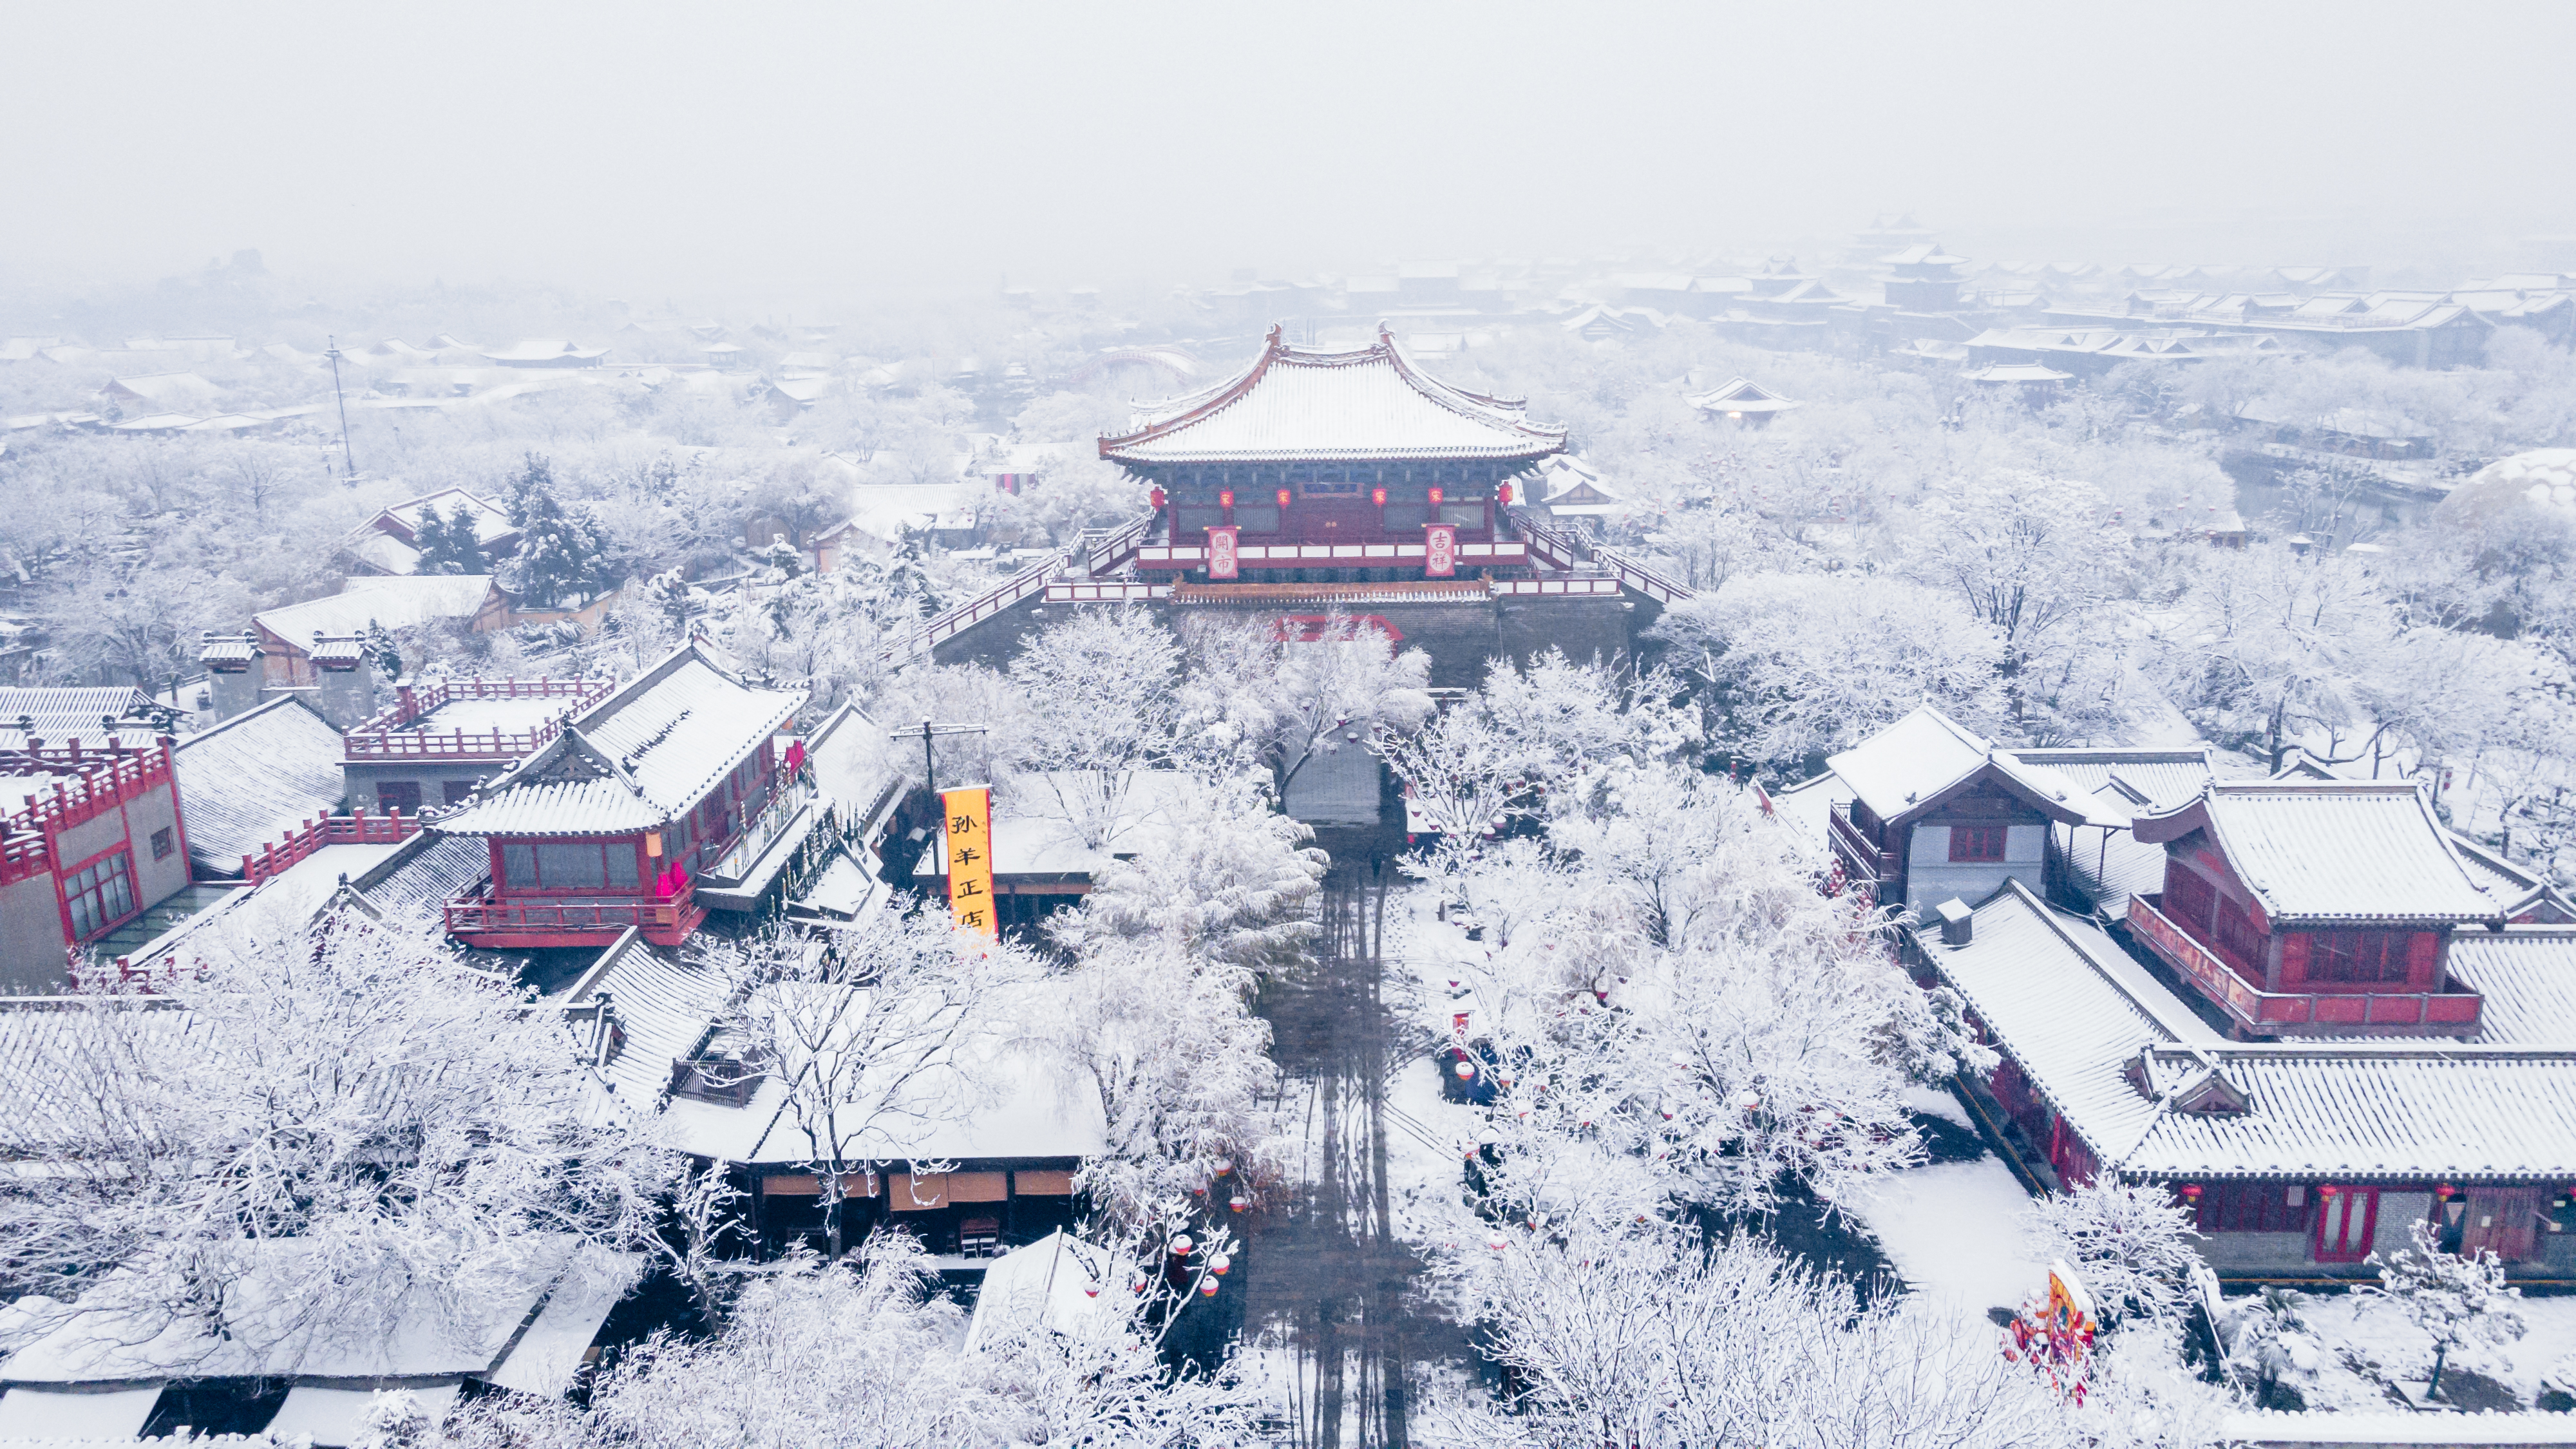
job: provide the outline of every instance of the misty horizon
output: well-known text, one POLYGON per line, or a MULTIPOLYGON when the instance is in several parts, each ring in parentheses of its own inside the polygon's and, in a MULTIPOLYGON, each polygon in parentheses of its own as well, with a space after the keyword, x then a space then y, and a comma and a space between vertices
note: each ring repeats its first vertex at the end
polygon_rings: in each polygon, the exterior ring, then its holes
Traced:
POLYGON ((0 293, 25 299, 140 285, 255 249, 273 272, 316 287, 553 285, 660 306, 829 307, 1027 286, 1121 288, 1373 270, 1420 257, 1714 259, 1835 246, 1878 213, 1911 212, 1955 251, 1992 259, 2371 266, 2457 275, 2535 265, 2539 239, 2576 233, 2576 201, 2543 183, 2550 139, 2576 133, 2576 99, 2548 71, 2576 42, 2576 13, 2550 5, 2479 6, 2448 44, 2408 8, 2303 6, 1865 11, 1835 19, 1722 9, 1566 15, 1533 5, 1374 14, 1349 6, 1226 15, 1169 7, 956 14, 811 12, 713 18, 667 8, 531 18, 474 6, 434 26, 324 10, 245 21, 182 7, 19 16, 24 66, 0 104, 12 135, 46 138, 0 162, 17 225, 0 234, 0 293))

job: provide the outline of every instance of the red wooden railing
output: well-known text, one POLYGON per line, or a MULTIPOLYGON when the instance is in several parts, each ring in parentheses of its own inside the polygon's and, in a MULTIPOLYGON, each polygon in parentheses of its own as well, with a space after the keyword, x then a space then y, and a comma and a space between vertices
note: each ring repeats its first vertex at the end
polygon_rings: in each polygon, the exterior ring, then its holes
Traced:
POLYGON ((85 751, 76 743, 53 749, 35 747, 10 753, 46 770, 73 772, 55 781, 51 790, 0 822, 0 886, 55 869, 49 842, 52 838, 169 783, 172 765, 166 742, 145 750, 107 752, 85 751))
POLYGON ((560 733, 567 719, 604 699, 615 686, 604 679, 441 680, 424 687, 403 686, 399 702, 351 729, 344 739, 345 757, 351 761, 515 758, 533 754, 560 733), (564 699, 564 712, 529 730, 440 731, 415 727, 437 709, 453 702, 485 699, 564 699))
POLYGON ((1830 841, 1836 852, 1844 858, 1849 874, 1858 879, 1881 882, 1892 881, 1898 873, 1899 859, 1897 855, 1870 842, 1848 817, 1848 806, 1838 804, 1829 809, 1827 818, 1830 841))
POLYGON ((398 809, 381 816, 361 814, 304 820, 301 827, 277 842, 264 844, 255 852, 242 855, 242 878, 254 885, 281 873, 325 847, 342 844, 399 843, 420 831, 418 817, 404 817, 398 809))
POLYGON ((1693 590, 1613 550, 1591 545, 1572 533, 1517 507, 1509 511, 1511 520, 1528 539, 1532 555, 1553 568, 1571 573, 1587 560, 1599 567, 1626 589, 1667 604, 1696 597, 1693 590))
POLYGON ((1080 569, 1093 579, 1131 561, 1153 519, 1151 514, 1100 538, 1085 537, 1054 553, 974 599, 935 616, 919 628, 890 641, 882 650, 882 658, 898 666, 929 656, 936 645, 1044 591, 1050 581, 1066 571, 1080 569))
POLYGON ((469 942, 494 938, 525 944, 580 944, 586 937, 612 936, 633 926, 654 945, 679 945, 707 915, 687 893, 660 899, 645 897, 495 899, 488 882, 445 904, 443 913, 447 932, 469 942))
POLYGON ((2127 922, 2134 934, 2243 1026, 2260 1032, 2283 1032, 2309 1026, 2330 1033, 2351 1028, 2387 1027, 2416 1028, 2439 1034, 2474 1034, 2482 1013, 2482 996, 2473 992, 2268 992, 2249 982, 2141 896, 2132 896, 2127 922))

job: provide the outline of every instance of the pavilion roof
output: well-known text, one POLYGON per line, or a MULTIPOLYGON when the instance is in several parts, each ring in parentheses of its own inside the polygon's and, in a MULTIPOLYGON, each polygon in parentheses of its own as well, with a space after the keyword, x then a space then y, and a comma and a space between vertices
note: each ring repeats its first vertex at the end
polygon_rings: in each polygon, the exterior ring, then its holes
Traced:
POLYGON ((1527 421, 1524 400, 1489 396, 1454 387, 1421 373, 1383 326, 1375 344, 1355 352, 1312 351, 1288 346, 1274 326, 1260 356, 1241 374, 1215 387, 1146 408, 1131 432, 1100 439, 1100 456, 1127 463, 1151 463, 1333 459, 1479 459, 1532 460, 1560 452, 1565 445, 1565 430, 1527 421))
POLYGON ((602 836, 651 831, 697 806, 718 783, 791 718, 806 694, 754 687, 718 665, 693 641, 570 722, 551 744, 499 775, 472 800, 430 823, 441 834, 488 836, 602 836))
POLYGON ((2139 816, 2134 830, 2139 841, 2159 845, 2204 829, 2271 920, 2363 923, 2381 921, 2502 921, 2505 902, 2484 888, 2462 860, 2421 788, 2412 781, 2211 781, 2198 795, 2139 816))

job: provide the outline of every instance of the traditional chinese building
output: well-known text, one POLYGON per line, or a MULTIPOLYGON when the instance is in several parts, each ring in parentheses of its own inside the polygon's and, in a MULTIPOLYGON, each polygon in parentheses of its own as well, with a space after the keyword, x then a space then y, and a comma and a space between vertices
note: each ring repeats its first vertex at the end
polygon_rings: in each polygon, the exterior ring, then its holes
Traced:
POLYGON ((606 680, 486 679, 473 678, 398 684, 394 704, 350 729, 342 741, 347 797, 361 809, 411 814, 468 800, 477 784, 548 744, 569 716, 604 699, 612 687, 606 680))
POLYGON ((1831 772, 1769 798, 1775 814, 1827 839, 1842 873, 1914 912, 1903 942, 1919 973, 1957 990, 1999 1067, 1956 1088, 1981 1129, 2035 1189, 2110 1177, 2164 1188, 2193 1211, 2210 1264, 2232 1282, 2365 1275, 2368 1254, 2408 1246, 2412 1224, 2429 1220, 2452 1250, 2491 1250, 2523 1281, 2576 1281, 2576 932, 2565 899, 2532 873, 2450 836, 2414 782, 2343 781, 2308 771, 2267 780, 2218 781, 2209 751, 2107 748, 2003 750, 1926 708, 1833 759, 1831 772))
POLYGON ((802 692, 757 688, 731 673, 692 642, 571 719, 544 745, 428 824, 439 835, 483 837, 489 848, 488 875, 444 908, 448 932, 470 945, 505 947, 607 946, 631 926, 653 945, 676 945, 697 928, 709 909, 747 910, 756 906, 821 819, 799 747, 781 751, 776 737, 806 699, 802 692))
POLYGON ((2187 803, 2136 819, 2134 838, 2168 852, 2161 894, 2132 896, 2126 922, 2131 933, 2224 1013, 2238 1036, 2476 1035, 2482 1001, 2448 969, 2453 937, 2463 931, 2504 929, 2514 906, 2485 887, 2456 850, 2420 786, 2407 782, 2269 780, 2211 783, 2187 803))
POLYGON ((1523 400, 1474 393, 1439 382, 1416 368, 1387 332, 1361 351, 1332 353, 1290 347, 1276 327, 1250 368, 1214 388, 1157 406, 1130 433, 1099 439, 1099 451, 1160 491, 1168 513, 1160 538, 1137 557, 1139 573, 1193 581, 1379 582, 1456 579, 1502 568, 1527 571, 1528 549, 1499 524, 1516 478, 1565 447, 1564 429, 1529 422, 1523 400))
POLYGON ((85 747, 78 738, 51 742, 37 734, 0 753, 0 994, 34 994, 58 989, 73 953, 111 950, 119 932, 138 923, 152 907, 189 886, 188 843, 166 735, 143 748, 128 748, 112 733, 101 748, 85 747))

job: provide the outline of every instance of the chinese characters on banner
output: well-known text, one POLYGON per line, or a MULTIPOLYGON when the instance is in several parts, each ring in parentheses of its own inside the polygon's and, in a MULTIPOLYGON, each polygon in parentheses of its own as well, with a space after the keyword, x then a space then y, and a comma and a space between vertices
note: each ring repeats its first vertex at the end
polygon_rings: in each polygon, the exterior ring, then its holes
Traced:
POLYGON ((1437 578, 1453 577, 1455 573, 1457 553, 1456 525, 1436 524, 1426 527, 1426 576, 1437 578))
POLYGON ((1208 572, 1211 580, 1232 580, 1238 577, 1238 546, 1239 528, 1235 526, 1221 526, 1208 529, 1208 572))
POLYGON ((954 924, 992 936, 999 934, 994 906, 990 850, 990 787, 978 786, 942 791, 947 856, 946 869, 954 924))

